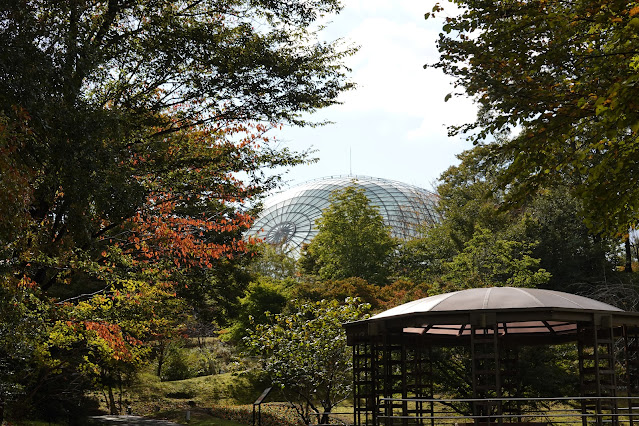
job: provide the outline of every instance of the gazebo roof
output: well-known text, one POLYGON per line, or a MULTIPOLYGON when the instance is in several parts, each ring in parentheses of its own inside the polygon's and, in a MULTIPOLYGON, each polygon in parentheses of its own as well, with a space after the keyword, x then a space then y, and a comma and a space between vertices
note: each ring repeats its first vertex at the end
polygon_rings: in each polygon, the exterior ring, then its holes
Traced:
POLYGON ((578 309, 587 310, 623 312, 620 308, 585 297, 557 291, 531 288, 497 287, 490 288, 475 288, 432 296, 403 304, 373 316, 372 319, 388 318, 410 314, 433 312, 491 310, 538 308, 578 309))
POLYGON ((366 319, 344 324, 350 343, 371 337, 390 334, 418 335, 430 339, 448 340, 453 338, 462 343, 471 336, 473 327, 495 327, 496 332, 505 338, 524 339, 524 344, 531 343, 536 339, 542 343, 568 341, 575 338, 579 323, 597 325, 607 324, 614 327, 624 325, 639 327, 639 313, 624 311, 614 306, 585 297, 558 291, 540 289, 505 287, 475 288, 437 295, 413 301, 393 308, 366 319))

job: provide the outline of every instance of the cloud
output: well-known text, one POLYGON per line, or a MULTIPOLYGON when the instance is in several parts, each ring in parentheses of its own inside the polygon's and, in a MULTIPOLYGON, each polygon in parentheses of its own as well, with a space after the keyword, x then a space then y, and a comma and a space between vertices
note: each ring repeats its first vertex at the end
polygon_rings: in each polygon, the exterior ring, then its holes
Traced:
POLYGON ((344 103, 339 110, 348 113, 375 113, 382 112, 390 116, 419 118, 421 122, 418 128, 398 129, 405 133, 408 139, 415 140, 436 136, 445 137, 447 133, 446 126, 461 124, 475 120, 476 108, 470 99, 456 98, 444 102, 446 95, 453 92, 452 79, 436 69, 423 69, 424 63, 435 63, 439 55, 436 46, 439 29, 429 27, 421 17, 405 14, 411 19, 401 20, 395 17, 388 17, 368 3, 352 0, 347 4, 356 3, 363 10, 374 11, 375 15, 365 15, 352 27, 346 38, 361 46, 360 50, 351 60, 349 64, 353 70, 352 79, 359 85, 356 90, 343 95, 341 99, 344 103))
POLYGON ((316 164, 294 168, 287 177, 298 182, 327 175, 354 173, 390 178, 427 187, 444 170, 457 162, 455 155, 472 146, 461 137, 448 138, 446 126, 474 121, 476 109, 470 99, 456 98, 444 102, 446 95, 453 91, 452 80, 437 69, 423 69, 424 63, 434 63, 439 56, 436 46, 441 23, 431 20, 425 21, 423 15, 433 7, 414 0, 344 0, 345 8, 327 28, 326 39, 344 38, 346 42, 360 45, 360 51, 348 60, 347 65, 353 69, 351 79, 358 84, 358 89, 343 94, 339 99, 344 103, 320 111, 309 118, 316 121, 329 120, 336 124, 315 128, 288 128, 278 136, 291 148, 301 150, 313 146, 319 150, 320 161, 316 164))

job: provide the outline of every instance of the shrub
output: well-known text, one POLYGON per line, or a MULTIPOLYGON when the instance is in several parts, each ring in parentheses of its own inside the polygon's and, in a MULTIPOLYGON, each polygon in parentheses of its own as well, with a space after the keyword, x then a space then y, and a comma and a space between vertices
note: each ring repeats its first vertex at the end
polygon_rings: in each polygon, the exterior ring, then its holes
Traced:
POLYGON ((194 377, 194 375, 187 359, 187 350, 180 349, 171 354, 171 355, 167 360, 166 364, 162 371, 161 380, 164 381, 171 381, 188 379, 194 377))
POLYGON ((164 367, 162 369, 160 379, 163 381, 168 381, 183 380, 196 377, 217 374, 233 368, 232 363, 232 355, 226 345, 215 344, 211 345, 205 345, 201 347, 185 347, 183 342, 176 341, 171 343, 168 348, 164 367))

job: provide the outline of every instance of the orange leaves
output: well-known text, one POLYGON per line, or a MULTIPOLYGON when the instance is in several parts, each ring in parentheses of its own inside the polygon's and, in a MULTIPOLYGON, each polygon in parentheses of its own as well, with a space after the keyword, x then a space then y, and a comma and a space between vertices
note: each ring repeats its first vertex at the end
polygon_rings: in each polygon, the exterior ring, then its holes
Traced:
MULTIPOLYGON (((273 186, 272 182, 255 174, 263 165, 294 164, 299 161, 295 156, 280 154, 260 146, 270 142, 266 134, 275 125, 259 123, 231 123, 222 120, 173 132, 161 126, 154 130, 157 137, 126 145, 121 167, 130 169, 131 177, 145 193, 131 206, 133 213, 116 226, 117 219, 112 217, 105 223, 101 223, 99 237, 101 244, 98 252, 103 254, 98 260, 101 278, 105 279, 119 272, 121 266, 136 271, 151 269, 165 279, 170 279, 179 270, 213 268, 217 259, 231 259, 247 253, 250 246, 241 240, 243 231, 251 227, 253 218, 243 211, 243 203, 273 186)), ((167 117, 167 124, 173 117, 167 117)))
POLYGON ((84 325, 87 331, 94 332, 97 338, 111 351, 113 359, 118 360, 129 360, 132 356, 130 351, 127 346, 127 343, 132 344, 138 344, 133 342, 140 342, 135 338, 124 339, 121 328, 116 324, 112 324, 104 322, 89 321, 85 321, 84 325))
POLYGON ((144 209, 139 211, 129 222, 129 235, 126 243, 122 243, 123 250, 134 257, 134 263, 157 261, 161 259, 169 260, 172 264, 179 268, 203 267, 210 268, 214 259, 231 258, 247 250, 247 245, 242 241, 238 241, 239 232, 252 224, 252 217, 244 213, 218 214, 207 217, 202 214, 196 216, 177 214, 184 205, 172 192, 156 192, 148 197, 148 201, 144 209))
POLYGON ((34 289, 38 287, 37 283, 33 280, 27 276, 23 276, 18 285, 20 287, 28 289, 34 289))

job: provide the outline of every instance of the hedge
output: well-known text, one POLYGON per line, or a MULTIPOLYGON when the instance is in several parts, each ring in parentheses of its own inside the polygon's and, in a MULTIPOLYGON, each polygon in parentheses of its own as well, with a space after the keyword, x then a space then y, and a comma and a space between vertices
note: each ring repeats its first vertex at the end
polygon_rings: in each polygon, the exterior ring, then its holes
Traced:
MULTIPOLYGON (((261 411, 261 426, 305 426, 299 419, 294 409, 280 404, 274 405, 263 405, 261 411)), ((253 415, 253 405, 242 405, 238 406, 228 405, 218 405, 210 408, 211 414, 216 417, 227 420, 231 420, 243 424, 252 425, 253 415)))

